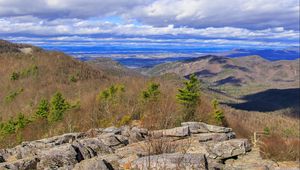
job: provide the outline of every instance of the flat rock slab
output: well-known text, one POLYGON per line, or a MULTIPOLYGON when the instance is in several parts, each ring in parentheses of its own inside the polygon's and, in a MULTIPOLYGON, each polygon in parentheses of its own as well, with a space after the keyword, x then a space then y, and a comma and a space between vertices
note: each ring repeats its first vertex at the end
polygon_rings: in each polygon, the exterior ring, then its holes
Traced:
POLYGON ((209 157, 211 158, 218 159, 225 159, 240 155, 242 155, 251 150, 251 147, 249 142, 248 139, 230 139, 232 140, 222 141, 224 142, 212 143, 208 148, 208 152, 210 153, 209 157))
POLYGON ((175 153, 171 154, 165 154, 142 157, 132 162, 131 167, 131 168, 135 169, 144 170, 152 169, 153 170, 159 170, 164 169, 164 170, 185 169, 207 169, 207 162, 206 158, 204 154, 190 154, 175 153))
POLYGON ((188 126, 184 126, 182 127, 178 127, 170 129, 160 130, 153 131, 149 134, 155 138, 166 137, 182 137, 189 136, 189 128, 188 126))
POLYGON ((192 134, 192 137, 197 139, 199 142, 203 142, 212 141, 217 142, 224 141, 235 138, 235 134, 232 132, 228 132, 230 133, 206 133, 192 134))
POLYGON ((215 133, 227 133, 232 131, 232 129, 231 128, 223 127, 219 126, 211 125, 201 122, 185 122, 181 123, 181 126, 188 126, 191 133, 210 133, 208 132, 215 133))

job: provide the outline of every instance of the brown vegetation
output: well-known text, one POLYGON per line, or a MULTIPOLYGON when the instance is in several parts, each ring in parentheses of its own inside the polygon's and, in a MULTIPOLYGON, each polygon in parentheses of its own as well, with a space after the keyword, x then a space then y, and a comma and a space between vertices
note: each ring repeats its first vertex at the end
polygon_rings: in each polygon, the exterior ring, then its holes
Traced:
MULTIPOLYGON (((56 52, 47 52, 35 49, 31 53, 25 54, 17 50, 18 46, 11 49, 0 50, 0 59, 0 122, 7 122, 12 118, 16 118, 19 113, 23 113, 29 121, 24 128, 16 129, 15 133, 5 134, 0 134, 0 148, 13 146, 23 141, 43 138, 68 132, 81 131, 85 131, 94 127, 105 127, 113 125, 118 126, 135 122, 149 129, 160 129, 173 127, 179 124, 182 116, 182 107, 176 99, 177 89, 182 87, 182 80, 174 75, 169 75, 153 78, 132 75, 128 76, 124 75, 119 75, 115 72, 111 75, 108 70, 92 67, 88 64, 76 60, 62 53, 56 52), (66 101, 72 105, 77 105, 66 111, 62 120, 55 122, 49 122, 45 119, 35 117, 35 113, 41 100, 44 99, 49 100, 57 92, 61 92, 66 101), (142 92, 146 89, 150 82, 154 82, 160 84, 159 89, 160 93, 157 100, 143 101, 142 96, 142 92), (117 95, 111 100, 99 100, 98 94, 108 89, 113 85, 122 85, 125 91, 117 95)), ((269 128, 271 134, 287 138, 296 138, 292 143, 282 139, 274 140, 281 144, 283 151, 287 147, 294 146, 295 141, 299 140, 299 119, 292 118, 279 114, 242 111, 223 106, 226 121, 224 121, 225 125, 232 127, 238 136, 251 138, 253 132, 263 130, 269 128)), ((218 123, 214 118, 211 102, 213 95, 202 91, 200 100, 197 105, 196 111, 193 120, 206 122, 212 124, 218 123)), ((266 147, 265 152, 269 153, 268 157, 277 157, 281 152, 274 153, 271 151, 276 142, 271 142, 271 139, 264 139, 265 143, 271 148, 266 147)), ((288 155, 287 159, 294 159, 300 157, 292 152, 292 155, 288 155)))

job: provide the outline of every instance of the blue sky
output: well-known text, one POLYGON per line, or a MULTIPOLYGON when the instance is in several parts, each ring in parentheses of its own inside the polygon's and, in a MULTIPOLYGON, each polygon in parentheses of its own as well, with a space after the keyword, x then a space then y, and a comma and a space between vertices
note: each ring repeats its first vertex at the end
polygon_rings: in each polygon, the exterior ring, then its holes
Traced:
POLYGON ((132 47, 170 48, 205 49, 209 48, 218 49, 245 48, 287 48, 291 46, 299 46, 299 0, 293 0, 106 0, 32 0, 28 1, 22 0, 0 0, 0 38, 18 42, 24 42, 51 48, 59 47, 61 49, 65 46, 79 46, 84 47, 113 46, 132 47))

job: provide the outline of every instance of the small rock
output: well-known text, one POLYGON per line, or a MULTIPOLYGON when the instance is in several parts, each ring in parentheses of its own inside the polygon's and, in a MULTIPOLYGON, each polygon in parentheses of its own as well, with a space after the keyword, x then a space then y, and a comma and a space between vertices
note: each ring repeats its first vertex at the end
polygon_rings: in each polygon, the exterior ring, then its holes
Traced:
POLYGON ((111 127, 110 127, 103 129, 103 132, 106 133, 120 134, 121 134, 121 129, 119 128, 117 128, 113 126, 111 127))
POLYGON ((91 129, 86 132, 85 133, 86 136, 92 138, 92 137, 96 137, 102 134, 103 133, 103 129, 101 128, 95 128, 91 129))

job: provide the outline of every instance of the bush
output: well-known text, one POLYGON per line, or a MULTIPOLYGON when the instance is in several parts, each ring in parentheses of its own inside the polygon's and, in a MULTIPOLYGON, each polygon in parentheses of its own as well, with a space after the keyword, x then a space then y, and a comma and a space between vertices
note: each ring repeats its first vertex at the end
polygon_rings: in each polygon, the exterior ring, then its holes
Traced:
POLYGON ((108 101, 114 101, 116 98, 118 96, 124 92, 125 90, 125 89, 124 85, 111 85, 110 87, 106 89, 99 93, 98 97, 97 97, 101 102, 101 100, 108 101))
POLYGON ((215 99, 212 100, 213 113, 215 121, 219 124, 223 124, 225 116, 224 115, 223 109, 222 111, 219 107, 219 102, 215 99))
POLYGON ((160 95, 159 87, 160 85, 156 83, 150 83, 147 89, 143 91, 142 92, 142 96, 143 100, 147 101, 148 100, 157 100, 159 93, 160 95))
POLYGON ((295 161, 299 160, 300 154, 299 149, 300 151, 300 139, 296 138, 291 138, 289 139, 278 136, 272 135, 273 136, 266 137, 262 139, 263 145, 260 145, 260 147, 261 153, 263 157, 268 159, 272 159, 276 161, 295 161))
POLYGON ((185 110, 185 114, 183 118, 183 121, 187 121, 193 119, 194 117, 194 112, 195 114, 197 104, 199 100, 200 94, 200 83, 196 76, 194 74, 189 77, 189 80, 184 82, 185 86, 183 88, 179 89, 178 88, 178 93, 176 96, 178 101, 183 105, 185 110))
POLYGON ((13 72, 11 76, 10 77, 11 80, 18 80, 20 78, 20 74, 17 72, 13 72))
POLYGON ((66 102, 61 93, 57 92, 52 98, 51 100, 50 113, 48 117, 48 119, 50 122, 57 121, 62 119, 65 112, 69 107, 69 104, 66 102))
POLYGON ((15 91, 11 91, 5 98, 5 101, 8 103, 12 102, 18 95, 24 91, 24 89, 22 88, 19 89, 15 91))
POLYGON ((73 75, 72 74, 69 78, 70 83, 71 82, 75 82, 73 83, 77 82, 77 78, 73 75))
POLYGON ((19 113, 16 119, 12 118, 12 117, 5 123, 1 123, 0 129, 2 133, 7 134, 15 133, 16 132, 20 129, 22 129, 31 121, 25 117, 24 114, 20 113, 19 113))
POLYGON ((35 114, 40 117, 45 118, 47 118, 49 114, 50 109, 49 106, 49 102, 47 100, 43 99, 42 99, 39 104, 39 105, 35 114))
POLYGON ((26 118, 23 113, 19 113, 15 122, 16 130, 21 129, 22 129, 30 122, 29 119, 26 118))
POLYGON ((131 115, 124 115, 120 121, 119 120, 118 126, 128 125, 131 121, 132 119, 131 115))
POLYGON ((17 72, 13 72, 10 77, 11 80, 19 80, 21 78, 25 78, 30 76, 34 76, 37 75, 38 71, 38 66, 34 65, 30 67, 22 70, 23 71, 17 72))
POLYGON ((4 134, 10 134, 15 132, 16 130, 15 123, 12 117, 11 117, 8 122, 4 123, 3 123, 2 127, 3 125, 2 129, 1 129, 4 134))

